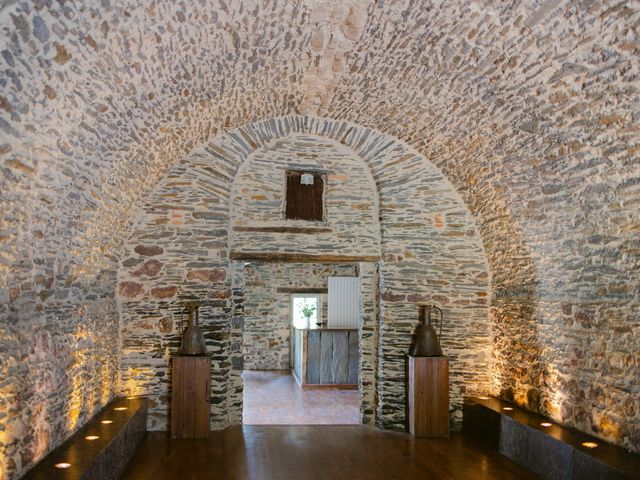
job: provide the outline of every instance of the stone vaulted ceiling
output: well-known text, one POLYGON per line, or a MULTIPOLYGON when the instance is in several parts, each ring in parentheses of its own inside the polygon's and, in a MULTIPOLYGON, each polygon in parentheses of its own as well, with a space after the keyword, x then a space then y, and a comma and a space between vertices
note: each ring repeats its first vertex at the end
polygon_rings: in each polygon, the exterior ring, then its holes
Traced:
MULTIPOLYGON (((634 165, 638 98, 638 4, 634 2, 331 2, 108 2, 13 2, 2 9, 2 152, 9 230, 27 222, 48 249, 70 249, 94 270, 116 255, 128 225, 132 205, 186 152, 221 131, 256 120, 297 113, 347 120, 400 137, 442 168, 466 198, 470 208, 485 222, 502 223, 507 230, 525 230, 530 222, 546 224, 545 233, 571 227, 577 212, 560 215, 552 205, 570 203, 576 208, 585 185, 576 179, 575 170, 588 171, 594 193, 604 199, 624 183, 634 165), (519 226, 510 225, 512 217, 523 220, 519 226)), ((555 244, 546 254, 557 254, 555 244)))

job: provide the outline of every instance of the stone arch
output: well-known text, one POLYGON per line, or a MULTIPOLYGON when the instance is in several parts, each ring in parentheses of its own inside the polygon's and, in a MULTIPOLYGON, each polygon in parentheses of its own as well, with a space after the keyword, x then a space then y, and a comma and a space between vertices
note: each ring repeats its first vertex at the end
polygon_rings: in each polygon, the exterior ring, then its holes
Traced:
POLYGON ((470 212, 440 170, 401 141, 377 131, 347 122, 303 116, 289 116, 256 122, 218 136, 175 165, 144 202, 131 237, 127 243, 118 275, 122 333, 122 382, 125 393, 151 395, 150 429, 166 427, 168 360, 170 351, 180 344, 174 304, 183 296, 195 296, 212 301, 203 316, 209 319, 205 326, 207 342, 214 354, 212 428, 219 428, 240 421, 241 407, 241 329, 239 305, 243 296, 236 266, 229 259, 229 206, 233 179, 247 158, 274 142, 299 135, 332 143, 368 167, 380 199, 380 238, 379 249, 380 302, 372 338, 376 345, 371 354, 369 384, 375 384, 375 406, 366 406, 376 413, 367 418, 383 427, 401 429, 404 425, 404 359, 417 318, 417 303, 434 302, 444 307, 449 317, 443 333, 445 349, 452 360, 451 391, 454 424, 460 425, 463 395, 488 390, 490 336, 488 318, 489 279, 482 244, 470 212))

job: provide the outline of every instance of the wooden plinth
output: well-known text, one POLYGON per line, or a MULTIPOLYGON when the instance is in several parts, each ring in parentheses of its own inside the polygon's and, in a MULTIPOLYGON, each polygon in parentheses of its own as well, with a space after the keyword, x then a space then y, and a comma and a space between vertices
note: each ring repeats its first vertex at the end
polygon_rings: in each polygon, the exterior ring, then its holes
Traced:
POLYGON ((173 438, 205 438, 209 437, 210 394, 211 360, 210 356, 173 356, 171 407, 171 434, 173 438))
POLYGON ((449 395, 448 372, 448 359, 444 357, 415 357, 409 356, 409 390, 408 394, 409 412, 409 432, 416 437, 449 437, 449 395))

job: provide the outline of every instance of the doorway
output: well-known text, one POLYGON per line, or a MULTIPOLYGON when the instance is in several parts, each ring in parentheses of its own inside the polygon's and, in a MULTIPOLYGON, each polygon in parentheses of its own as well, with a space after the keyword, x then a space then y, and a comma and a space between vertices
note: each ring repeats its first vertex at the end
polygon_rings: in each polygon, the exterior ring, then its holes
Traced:
MULTIPOLYGON (((304 385, 301 379, 303 357, 308 353, 302 350, 302 342, 296 347, 296 342, 313 330, 312 336, 321 329, 326 328, 328 305, 328 277, 342 276, 355 278, 358 274, 358 265, 340 265, 250 262, 244 266, 245 297, 243 342, 244 368, 242 375, 244 387, 243 400, 243 423, 249 425, 316 425, 361 424, 360 392, 358 386, 358 360, 356 356, 353 384, 329 385, 304 385)), ((357 327, 352 334, 357 346, 357 327)), ((342 342, 346 345, 347 334, 342 342)))

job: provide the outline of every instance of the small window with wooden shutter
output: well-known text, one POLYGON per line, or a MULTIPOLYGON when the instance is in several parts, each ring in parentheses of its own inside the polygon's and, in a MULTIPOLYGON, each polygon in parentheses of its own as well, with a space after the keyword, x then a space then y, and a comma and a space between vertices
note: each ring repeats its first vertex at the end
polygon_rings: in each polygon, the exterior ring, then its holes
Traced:
POLYGON ((286 171, 286 210, 285 208, 286 219, 293 219, 315 221, 320 221, 324 220, 324 211, 323 198, 325 181, 325 177, 322 173, 297 171, 286 171))

